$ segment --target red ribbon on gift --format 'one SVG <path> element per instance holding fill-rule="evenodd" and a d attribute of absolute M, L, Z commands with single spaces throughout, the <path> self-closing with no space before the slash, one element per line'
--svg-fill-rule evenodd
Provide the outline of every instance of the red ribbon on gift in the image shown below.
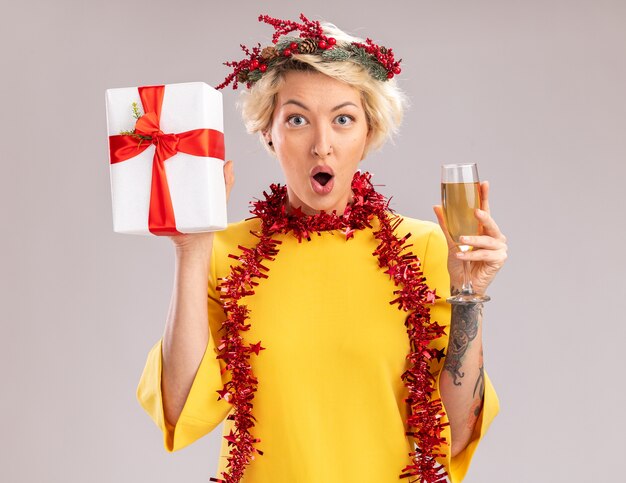
<path fill-rule="evenodd" d="M 150 136 L 152 140 L 142 140 L 129 135 L 114 135 L 109 137 L 110 156 L 111 164 L 125 161 L 138 155 L 152 144 L 156 146 L 153 162 L 148 226 L 151 233 L 155 235 L 177 235 L 181 234 L 176 228 L 175 217 L 165 170 L 164 162 L 179 152 L 197 156 L 218 158 L 224 160 L 224 137 L 222 132 L 211 129 L 197 129 L 179 133 L 164 134 L 160 129 L 160 118 L 165 86 L 145 86 L 138 88 L 139 94 L 143 108 L 145 114 L 138 119 L 135 125 L 135 133 L 144 136 Z"/>

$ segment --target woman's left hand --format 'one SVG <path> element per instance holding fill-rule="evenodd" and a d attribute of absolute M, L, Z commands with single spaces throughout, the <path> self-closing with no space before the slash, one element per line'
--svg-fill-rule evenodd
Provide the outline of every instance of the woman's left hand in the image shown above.
<path fill-rule="evenodd" d="M 447 239 L 449 251 L 448 262 L 448 270 L 450 275 L 451 293 L 455 294 L 461 289 L 463 282 L 463 260 L 470 260 L 471 272 L 470 277 L 474 291 L 478 293 L 484 293 L 506 261 L 507 257 L 507 240 L 490 214 L 488 198 L 489 190 L 489 183 L 485 181 L 480 184 L 482 199 L 482 210 L 475 210 L 475 215 L 480 224 L 480 235 L 462 237 L 461 241 L 465 244 L 472 246 L 473 250 L 464 253 L 459 250 L 456 243 L 452 239 L 446 227 L 441 204 L 433 207 L 439 223 Z"/>

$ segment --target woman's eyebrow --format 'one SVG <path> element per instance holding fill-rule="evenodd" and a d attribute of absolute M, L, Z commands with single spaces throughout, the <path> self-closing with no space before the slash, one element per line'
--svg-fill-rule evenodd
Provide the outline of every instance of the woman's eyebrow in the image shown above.
<path fill-rule="evenodd" d="M 304 104 L 294 99 L 290 99 L 286 101 L 281 105 L 284 106 L 290 104 L 296 105 L 304 109 L 305 110 L 310 111 L 310 109 Z M 333 112 L 349 105 L 358 108 L 358 106 L 354 103 L 350 101 L 348 101 L 338 105 L 331 109 Z"/>
<path fill-rule="evenodd" d="M 310 110 L 307 106 L 302 103 L 298 101 L 293 99 L 290 99 L 286 101 L 281 105 L 284 106 L 289 104 L 293 104 L 298 106 L 308 111 L 310 111 Z"/>
<path fill-rule="evenodd" d="M 354 107 L 358 108 L 358 106 L 352 102 L 348 101 L 338 105 L 331 110 L 334 111 L 335 111 L 347 106 L 350 105 Z"/>

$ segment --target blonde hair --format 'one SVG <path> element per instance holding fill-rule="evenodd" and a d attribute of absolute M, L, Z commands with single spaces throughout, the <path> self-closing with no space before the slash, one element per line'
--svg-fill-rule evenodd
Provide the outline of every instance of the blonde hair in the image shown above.
<path fill-rule="evenodd" d="M 376 80 L 363 65 L 352 61 L 326 61 L 318 55 L 303 54 L 297 53 L 276 63 L 248 90 L 242 89 L 240 104 L 246 129 L 250 133 L 258 133 L 264 148 L 269 149 L 262 134 L 270 128 L 278 92 L 285 81 L 285 74 L 290 71 L 305 71 L 318 72 L 351 85 L 360 91 L 363 105 L 370 131 L 370 139 L 364 155 L 371 149 L 378 149 L 397 132 L 402 121 L 404 109 L 408 104 L 407 98 L 397 85 L 395 78 L 384 81 Z M 324 35 L 335 38 L 337 46 L 354 42 L 363 42 L 363 40 L 349 35 L 330 23 L 321 23 Z"/>

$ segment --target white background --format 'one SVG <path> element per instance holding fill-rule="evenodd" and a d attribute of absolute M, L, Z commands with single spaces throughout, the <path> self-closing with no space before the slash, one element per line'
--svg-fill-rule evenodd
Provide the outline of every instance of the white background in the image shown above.
<path fill-rule="evenodd" d="M 466 482 L 570 482 L 615 481 L 622 462 L 625 421 L 623 299 L 624 179 L 626 175 L 626 1 L 406 1 L 371 3 L 360 1 L 277 1 L 262 11 L 256 2 L 162 1 L 62 1 L 5 4 L 0 35 L 3 69 L 0 103 L 3 227 L 0 377 L 3 438 L 0 443 L 0 480 L 8 482 L 206 482 L 216 469 L 221 427 L 181 452 L 166 454 L 160 433 L 135 400 L 135 390 L 149 349 L 162 334 L 173 281 L 174 256 L 170 240 L 113 234 L 104 99 L 105 88 L 196 81 L 217 85 L 229 71 L 220 62 L 241 58 L 238 43 L 268 45 L 273 28 L 256 22 L 259 13 L 295 19 L 301 10 L 313 19 L 328 19 L 347 31 L 392 47 L 403 60 L 400 83 L 413 101 L 398 139 L 362 163 L 400 214 L 435 221 L 431 206 L 439 201 L 439 164 L 478 161 L 482 178 L 490 180 L 492 213 L 509 239 L 510 259 L 489 290 L 492 300 L 485 309 L 485 363 L 501 401 L 501 412 L 478 450 Z M 248 202 L 274 182 L 284 182 L 276 161 L 267 155 L 255 138 L 246 134 L 235 106 L 236 92 L 224 91 L 227 157 L 234 160 L 237 179 L 228 210 L 231 222 L 247 217 Z"/>

